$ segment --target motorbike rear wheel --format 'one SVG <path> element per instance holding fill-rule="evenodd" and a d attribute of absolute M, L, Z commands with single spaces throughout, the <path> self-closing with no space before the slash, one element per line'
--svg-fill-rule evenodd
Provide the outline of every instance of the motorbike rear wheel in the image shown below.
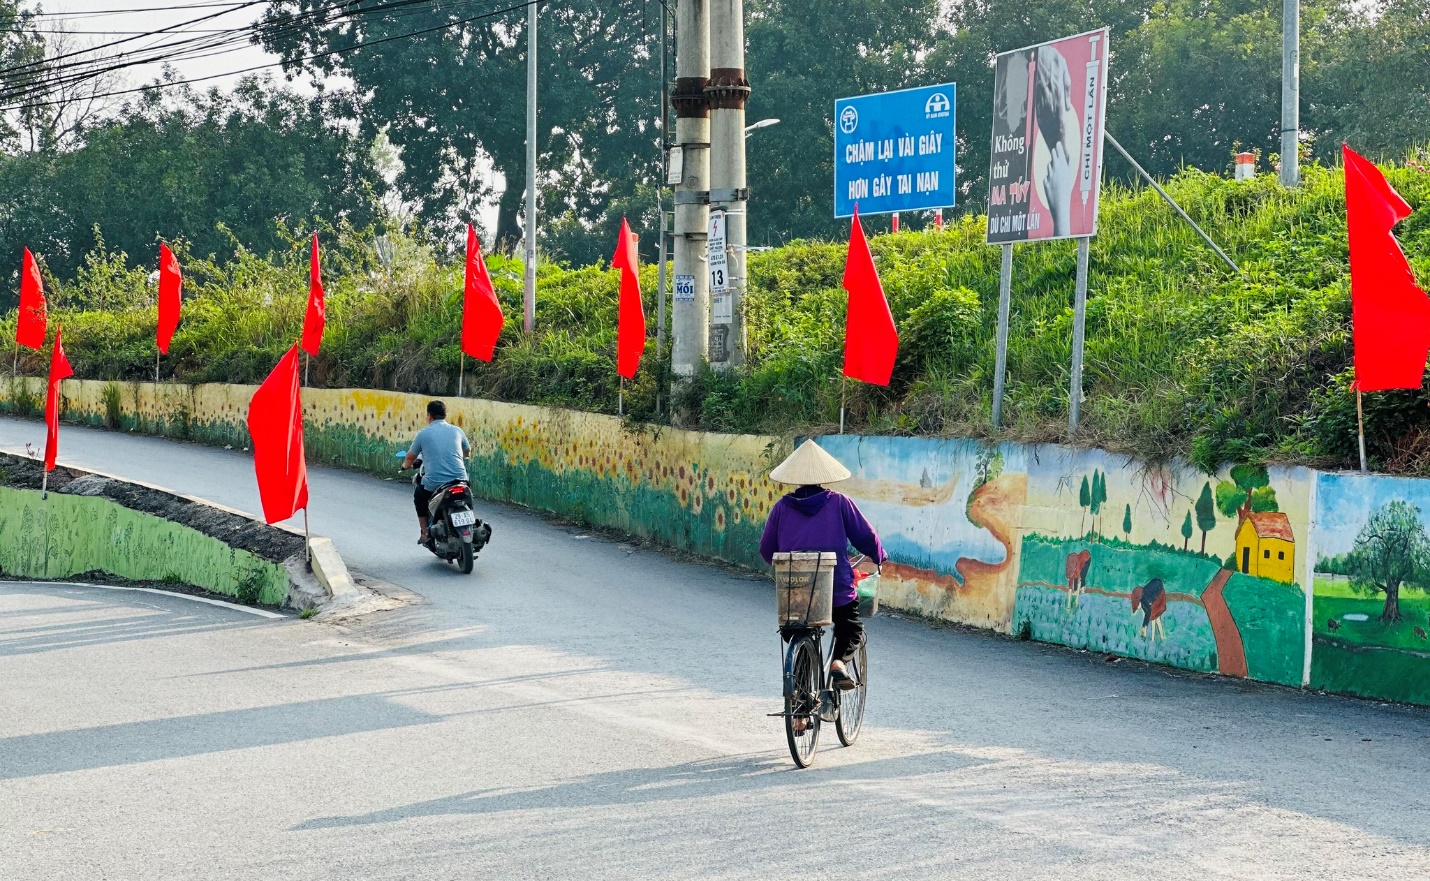
<path fill-rule="evenodd" d="M 471 543 L 464 541 L 461 544 L 460 554 L 457 563 L 462 574 L 470 574 L 473 570 L 475 554 Z"/>

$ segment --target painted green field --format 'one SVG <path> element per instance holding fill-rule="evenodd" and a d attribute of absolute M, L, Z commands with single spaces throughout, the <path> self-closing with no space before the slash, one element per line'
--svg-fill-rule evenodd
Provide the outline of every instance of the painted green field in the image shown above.
<path fill-rule="evenodd" d="M 1242 637 L 1250 678 L 1288 685 L 1301 685 L 1305 653 L 1304 629 L 1305 625 L 1305 594 L 1298 585 L 1289 585 L 1241 574 L 1233 574 L 1223 590 L 1223 597 Z"/>
<path fill-rule="evenodd" d="M 1403 621 L 1387 626 L 1378 619 L 1384 607 L 1384 595 L 1358 595 L 1347 580 L 1318 574 L 1315 580 L 1312 679 L 1312 687 L 1340 693 L 1419 703 L 1430 703 L 1430 597 L 1416 590 L 1402 590 L 1399 603 Z M 1362 616 L 1367 620 L 1347 620 L 1347 616 Z M 1418 626 L 1428 638 L 1415 635 Z"/>

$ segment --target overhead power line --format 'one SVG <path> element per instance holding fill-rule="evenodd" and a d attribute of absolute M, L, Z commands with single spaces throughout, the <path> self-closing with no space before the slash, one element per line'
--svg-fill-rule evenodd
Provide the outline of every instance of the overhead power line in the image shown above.
<path fill-rule="evenodd" d="M 399 40 L 412 38 L 483 20 L 500 17 L 544 1 L 540 0 L 524 0 L 504 7 L 468 17 L 449 21 L 433 26 L 336 49 L 316 53 L 291 60 L 297 64 L 359 51 Z M 249 73 L 280 66 L 289 63 L 282 60 L 211 75 L 154 83 L 144 86 L 117 90 L 92 96 L 98 98 L 125 95 L 181 86 Z M 64 102 L 48 101 L 25 101 L 14 103 L 19 96 L 6 94 L 0 97 L 7 105 L 2 109 L 11 111 L 26 108 L 53 106 Z M 371 10 L 358 10 L 363 13 L 410 5 L 431 0 L 401 0 L 397 3 Z M 133 65 L 122 62 L 114 65 L 112 70 Z"/>

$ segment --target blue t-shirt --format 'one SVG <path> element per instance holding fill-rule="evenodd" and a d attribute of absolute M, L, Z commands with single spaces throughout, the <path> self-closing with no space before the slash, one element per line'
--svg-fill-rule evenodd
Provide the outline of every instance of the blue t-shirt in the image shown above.
<path fill-rule="evenodd" d="M 430 491 L 457 480 L 467 480 L 468 476 L 463 456 L 470 448 L 466 435 L 462 429 L 443 420 L 435 420 L 418 432 L 408 452 L 412 455 L 420 455 L 423 461 L 423 486 Z"/>

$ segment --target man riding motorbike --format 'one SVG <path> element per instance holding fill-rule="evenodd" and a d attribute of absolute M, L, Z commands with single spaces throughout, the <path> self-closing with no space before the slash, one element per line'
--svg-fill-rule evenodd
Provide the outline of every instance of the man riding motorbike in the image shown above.
<path fill-rule="evenodd" d="M 421 480 L 415 484 L 414 501 L 420 528 L 419 544 L 427 545 L 431 540 L 429 530 L 429 504 L 435 492 L 453 481 L 469 479 L 464 459 L 470 458 L 471 448 L 465 433 L 461 428 L 446 422 L 447 411 L 444 402 L 434 399 L 426 406 L 428 425 L 418 432 L 403 461 L 403 469 L 414 468 L 419 455 L 422 459 L 423 469 Z"/>

